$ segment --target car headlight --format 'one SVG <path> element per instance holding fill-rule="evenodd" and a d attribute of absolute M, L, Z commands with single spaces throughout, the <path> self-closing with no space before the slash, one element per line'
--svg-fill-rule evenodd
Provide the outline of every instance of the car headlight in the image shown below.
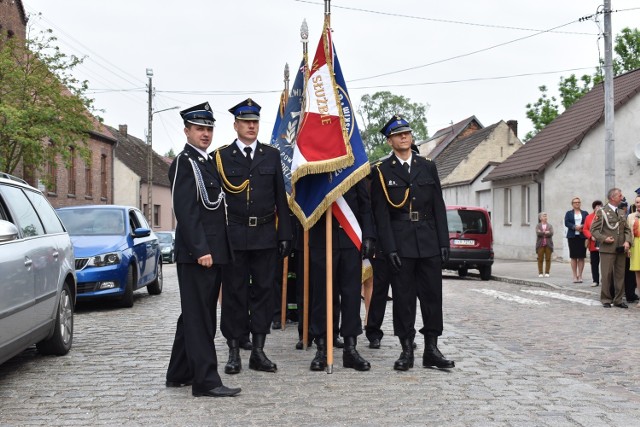
<path fill-rule="evenodd" d="M 164 254 L 167 254 L 171 252 L 171 248 L 169 247 L 165 247 L 160 251 Z"/>
<path fill-rule="evenodd" d="M 113 252 L 109 253 L 97 255 L 89 259 L 88 265 L 98 267 L 120 264 L 121 256 L 119 252 Z"/>

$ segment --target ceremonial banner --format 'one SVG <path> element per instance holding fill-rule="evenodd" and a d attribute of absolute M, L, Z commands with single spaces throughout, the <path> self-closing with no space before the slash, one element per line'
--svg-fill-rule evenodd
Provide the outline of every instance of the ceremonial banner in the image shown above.
<path fill-rule="evenodd" d="M 334 55 L 330 27 L 325 23 L 321 38 L 306 81 L 304 107 L 302 114 L 302 120 L 297 137 L 292 164 L 292 184 L 305 175 L 334 171 L 352 164 L 353 158 L 339 98 L 336 82 L 334 78 Z"/>
<path fill-rule="evenodd" d="M 307 72 L 305 59 L 303 58 L 298 69 L 294 83 L 287 100 L 283 115 L 278 115 L 278 128 L 274 127 L 271 144 L 280 150 L 281 161 L 286 190 L 288 195 L 291 195 L 292 189 L 291 181 L 292 173 L 292 165 L 295 142 L 297 134 L 301 116 L 304 88 Z"/>
<path fill-rule="evenodd" d="M 330 62 L 333 66 L 337 94 L 339 102 L 340 122 L 344 124 L 347 136 L 348 146 L 353 162 L 329 172 L 308 174 L 297 179 L 294 169 L 293 196 L 290 200 L 291 209 L 298 218 L 305 229 L 309 229 L 332 204 L 354 184 L 369 174 L 370 167 L 358 127 L 356 122 L 352 105 L 334 46 L 331 45 L 332 58 Z M 332 135 L 324 135 L 324 139 L 316 138 L 314 142 L 318 145 L 312 148 L 316 151 L 321 152 L 329 146 L 337 145 L 335 141 L 341 142 L 341 136 L 337 132 Z M 313 73 L 309 79 L 308 87 L 312 85 Z M 298 139 L 299 145 L 301 136 L 299 134 Z"/>

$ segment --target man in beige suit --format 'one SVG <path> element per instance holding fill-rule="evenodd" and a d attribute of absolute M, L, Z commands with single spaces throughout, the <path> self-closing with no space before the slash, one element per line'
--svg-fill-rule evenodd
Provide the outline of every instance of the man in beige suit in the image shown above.
<path fill-rule="evenodd" d="M 633 237 L 632 233 L 627 223 L 624 210 L 618 208 L 623 198 L 620 188 L 613 188 L 608 191 L 608 203 L 597 212 L 591 226 L 591 233 L 600 244 L 601 272 L 602 283 L 601 290 L 601 301 L 604 308 L 610 308 L 612 304 L 620 308 L 629 308 L 623 300 L 624 290 L 625 259 L 629 251 Z M 612 277 L 614 281 L 615 294 L 612 299 L 610 292 Z"/>

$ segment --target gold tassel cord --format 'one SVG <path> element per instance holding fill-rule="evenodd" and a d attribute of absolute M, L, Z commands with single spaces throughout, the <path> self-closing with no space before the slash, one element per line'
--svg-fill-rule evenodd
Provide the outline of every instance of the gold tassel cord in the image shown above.
<path fill-rule="evenodd" d="M 388 202 L 391 206 L 398 209 L 403 207 L 406 203 L 409 197 L 409 193 L 410 189 L 408 188 L 406 189 L 404 199 L 398 204 L 394 204 L 391 200 L 386 187 L 384 177 L 381 171 L 380 171 L 379 167 L 376 167 L 377 171 L 378 171 L 379 177 L 383 191 Z"/>
<path fill-rule="evenodd" d="M 247 191 L 247 200 L 249 200 L 249 183 L 250 185 L 249 179 L 246 180 L 241 184 L 237 186 L 234 185 L 228 180 L 224 171 L 221 159 L 220 152 L 216 150 L 216 164 L 221 177 L 222 177 L 224 188 L 231 193 L 235 194 L 240 193 L 246 189 Z"/>

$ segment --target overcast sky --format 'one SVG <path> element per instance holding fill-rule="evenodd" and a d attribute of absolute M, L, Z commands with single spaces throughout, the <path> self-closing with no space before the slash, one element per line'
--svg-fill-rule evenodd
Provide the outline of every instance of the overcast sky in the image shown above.
<path fill-rule="evenodd" d="M 87 57 L 73 74 L 89 81 L 90 92 L 106 124 L 115 127 L 126 123 L 131 134 L 144 140 L 147 129 L 147 68 L 153 69 L 154 107 L 156 111 L 177 106 L 181 109 L 209 100 L 216 119 L 213 148 L 234 141 L 233 118 L 227 109 L 250 96 L 262 106 L 259 140 L 268 144 L 283 83 L 283 68 L 289 62 L 292 84 L 302 53 L 299 30 L 304 18 L 309 26 L 309 54 L 312 59 L 322 30 L 324 2 L 320 0 L 245 0 L 241 1 L 193 0 L 186 2 L 163 0 L 22 0 L 34 30 L 52 29 L 64 53 Z M 361 96 L 387 90 L 428 106 L 427 119 L 429 134 L 474 114 L 485 127 L 501 120 L 518 119 L 520 138 L 533 127 L 526 117 L 525 105 L 539 98 L 538 86 L 545 84 L 556 94 L 560 76 L 592 74 L 604 52 L 601 35 L 605 27 L 602 14 L 580 22 L 580 18 L 596 14 L 602 0 L 453 0 L 449 1 L 413 0 L 334 0 L 330 3 L 333 38 L 354 107 L 358 107 Z M 153 124 L 153 148 L 162 155 L 172 148 L 177 154 L 186 142 L 178 110 L 155 113 Z M 626 26 L 633 28 L 640 26 L 640 2 L 636 0 L 612 0 L 614 35 Z"/>

